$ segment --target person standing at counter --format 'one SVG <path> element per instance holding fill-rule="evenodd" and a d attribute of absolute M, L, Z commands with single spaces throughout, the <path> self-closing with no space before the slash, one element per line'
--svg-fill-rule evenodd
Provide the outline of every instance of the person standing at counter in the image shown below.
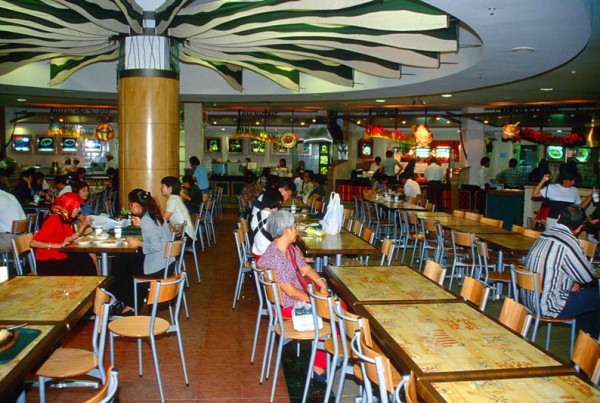
<path fill-rule="evenodd" d="M 386 174 L 390 180 L 390 183 L 396 183 L 396 168 L 398 168 L 398 174 L 402 173 L 403 169 L 404 169 L 400 162 L 393 157 L 394 155 L 393 151 L 389 150 L 386 153 L 386 158 L 381 161 L 380 172 Z"/>
<path fill-rule="evenodd" d="M 80 214 L 83 201 L 76 193 L 68 192 L 58 197 L 50 207 L 50 213 L 31 242 L 31 247 L 35 248 L 38 275 L 98 275 L 96 266 L 90 254 L 84 253 L 66 253 L 58 250 L 72 242 L 80 236 L 82 232 L 73 230 L 73 224 Z"/>
<path fill-rule="evenodd" d="M 517 166 L 518 162 L 514 157 L 509 160 L 509 168 L 506 169 L 497 174 L 496 178 L 499 182 L 504 184 L 504 189 L 524 189 L 524 186 L 527 181 L 525 175 L 518 170 Z"/>
<path fill-rule="evenodd" d="M 478 182 L 480 189 L 485 190 L 489 188 L 491 183 L 489 175 L 490 159 L 489 157 L 482 157 L 480 161 L 480 168 L 478 174 L 478 178 L 479 178 Z"/>
<path fill-rule="evenodd" d="M 560 213 L 562 210 L 572 204 L 580 205 L 584 210 L 588 207 L 592 200 L 592 193 L 582 202 L 578 189 L 574 185 L 577 174 L 570 169 L 560 169 L 557 183 L 547 185 L 547 183 L 553 175 L 549 174 L 544 175 L 533 191 L 531 196 L 532 200 L 538 200 L 542 199 L 550 209 L 546 221 L 546 229 L 550 229 L 556 223 Z"/>
<path fill-rule="evenodd" d="M 381 163 L 381 157 L 377 156 L 378 157 L 375 157 L 374 161 L 370 166 L 369 171 L 374 172 L 374 173 L 378 171 L 379 171 Z"/>
<path fill-rule="evenodd" d="M 205 167 L 201 165 L 199 160 L 196 156 L 192 156 L 189 160 L 191 166 L 194 171 L 192 175 L 197 182 L 199 189 L 204 193 L 209 193 L 209 182 L 210 174 Z"/>
<path fill-rule="evenodd" d="M 429 164 L 424 171 L 424 175 L 428 182 L 428 198 L 429 202 L 435 205 L 439 209 L 441 209 L 443 204 L 442 197 L 442 180 L 444 176 L 443 170 L 441 166 L 437 164 L 437 158 L 431 157 L 429 161 Z"/>
<path fill-rule="evenodd" d="M 111 152 L 107 152 L 105 156 L 107 161 L 105 164 L 105 171 L 106 171 L 111 168 L 116 169 L 114 170 L 118 169 L 118 164 Z"/>

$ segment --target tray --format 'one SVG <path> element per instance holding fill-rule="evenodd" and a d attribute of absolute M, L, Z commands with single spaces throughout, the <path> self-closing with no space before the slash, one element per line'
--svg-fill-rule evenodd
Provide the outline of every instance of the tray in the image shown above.
<path fill-rule="evenodd" d="M 0 365 L 4 364 L 11 361 L 41 333 L 41 330 L 37 329 L 24 329 L 22 328 L 15 331 L 15 336 L 12 338 L 17 341 L 11 346 L 4 351 L 0 352 Z"/>

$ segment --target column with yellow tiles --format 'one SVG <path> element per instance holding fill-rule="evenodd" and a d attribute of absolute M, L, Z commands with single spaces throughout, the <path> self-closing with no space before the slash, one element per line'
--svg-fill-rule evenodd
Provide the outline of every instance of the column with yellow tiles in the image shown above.
<path fill-rule="evenodd" d="M 122 52 L 125 56 L 120 59 L 118 76 L 119 140 L 119 184 L 120 206 L 128 206 L 127 195 L 134 187 L 148 190 L 162 202 L 160 191 L 160 179 L 165 176 L 178 176 L 179 112 L 179 76 L 177 59 L 172 57 L 175 52 L 171 49 L 172 44 L 168 38 L 139 36 L 130 41 L 125 37 Z"/>

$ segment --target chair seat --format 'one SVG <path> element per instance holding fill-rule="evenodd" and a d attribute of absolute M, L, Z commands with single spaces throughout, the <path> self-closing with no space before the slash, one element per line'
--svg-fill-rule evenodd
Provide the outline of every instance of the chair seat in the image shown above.
<path fill-rule="evenodd" d="M 334 347 L 333 338 L 329 338 L 325 341 L 324 345 L 325 351 L 330 354 L 334 354 Z M 338 357 L 343 357 L 343 350 L 342 343 L 346 343 L 348 350 L 350 350 L 350 346 L 345 339 L 343 341 L 339 334 L 338 336 L 337 334 L 338 346 L 339 346 Z"/>
<path fill-rule="evenodd" d="M 285 331 L 286 338 L 297 340 L 310 340 L 314 339 L 315 335 L 315 331 L 298 331 L 293 328 L 293 324 L 291 319 L 284 321 Z M 331 328 L 330 324 L 324 321 L 322 330 L 321 328 L 319 332 L 321 337 L 326 337 L 331 335 Z M 280 335 L 281 334 L 279 325 L 276 325 L 275 330 L 276 334 Z"/>
<path fill-rule="evenodd" d="M 552 323 L 564 323 L 572 321 L 576 319 L 575 317 L 559 318 L 555 318 L 544 316 L 540 316 L 540 318 L 539 318 L 541 322 Z M 536 319 L 536 315 L 532 313 L 532 316 L 534 320 Z"/>
<path fill-rule="evenodd" d="M 424 238 L 423 234 L 410 234 L 410 238 L 412 239 L 416 239 L 420 241 L 424 239 Z"/>
<path fill-rule="evenodd" d="M 91 351 L 80 349 L 66 348 L 62 348 L 54 351 L 50 357 L 43 364 L 36 373 L 36 376 L 43 376 L 49 378 L 65 378 L 79 376 L 87 373 L 94 369 L 98 366 L 98 360 L 96 354 Z"/>
<path fill-rule="evenodd" d="M 109 323 L 108 328 L 110 331 L 124 337 L 149 337 L 149 329 L 151 318 L 150 316 L 132 316 L 130 317 L 123 317 L 115 320 Z M 162 334 L 167 332 L 170 326 L 169 322 L 167 320 L 160 318 L 155 318 L 154 335 Z"/>
<path fill-rule="evenodd" d="M 503 272 L 499 272 L 489 271 L 488 276 L 488 281 L 499 282 L 507 283 L 511 283 L 511 277 L 510 272 L 507 271 Z"/>

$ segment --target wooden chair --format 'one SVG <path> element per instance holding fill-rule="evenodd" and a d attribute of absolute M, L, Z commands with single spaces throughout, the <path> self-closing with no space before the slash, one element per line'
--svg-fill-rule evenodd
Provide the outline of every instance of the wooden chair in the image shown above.
<path fill-rule="evenodd" d="M 414 373 L 414 371 L 411 371 L 405 387 L 405 399 L 407 403 L 418 403 L 417 388 L 417 382 L 416 377 Z"/>
<path fill-rule="evenodd" d="M 25 259 L 32 274 L 37 274 L 36 262 L 34 250 L 30 246 L 33 237 L 33 233 L 27 233 L 12 239 L 13 254 L 16 270 L 18 275 L 25 275 Z"/>
<path fill-rule="evenodd" d="M 110 402 L 114 401 L 116 396 L 119 384 L 118 381 L 118 370 L 110 365 L 107 369 L 105 377 L 106 381 L 104 384 L 94 396 L 83 402 L 84 403 L 101 403 Z"/>
<path fill-rule="evenodd" d="M 525 229 L 526 229 L 525 227 L 514 224 L 513 224 L 510 231 L 522 234 L 524 234 Z"/>
<path fill-rule="evenodd" d="M 470 220 L 476 221 L 480 221 L 483 216 L 482 214 L 481 214 L 468 211 L 464 213 L 466 214 L 465 215 L 464 218 Z"/>
<path fill-rule="evenodd" d="M 444 250 L 444 243 L 443 230 L 440 223 L 436 220 L 431 220 L 420 218 L 421 236 L 422 234 L 421 245 L 421 249 L 419 263 L 419 271 L 422 269 L 423 263 L 429 256 L 430 252 L 433 252 L 433 260 L 438 263 L 441 262 Z"/>
<path fill-rule="evenodd" d="M 111 306 L 109 294 L 99 288 L 96 291 L 93 307 L 93 311 L 95 316 L 94 323 L 94 328 L 91 333 L 92 339 L 92 351 L 72 348 L 57 348 L 36 372 L 39 383 L 39 388 L 40 402 L 45 402 L 45 395 L 46 383 L 54 379 L 63 379 L 77 377 L 85 374 L 102 380 L 106 384 L 106 374 L 104 370 L 104 355 L 107 327 L 109 316 L 109 311 Z M 75 382 L 71 386 L 95 385 L 95 383 L 81 383 Z"/>
<path fill-rule="evenodd" d="M 571 358 L 579 371 L 583 371 L 588 377 L 593 384 L 598 385 L 600 380 L 600 343 L 580 329 Z"/>
<path fill-rule="evenodd" d="M 503 305 L 498 320 L 505 325 L 526 338 L 532 319 L 532 315 L 529 314 L 524 306 L 510 298 L 507 296 L 504 300 Z"/>
<path fill-rule="evenodd" d="M 363 225 L 361 221 L 359 220 L 355 220 L 352 225 L 350 232 L 360 237 L 362 233 Z"/>
<path fill-rule="evenodd" d="M 422 274 L 442 286 L 445 277 L 446 269 L 440 264 L 432 260 L 428 259 L 425 265 L 425 268 Z"/>
<path fill-rule="evenodd" d="M 475 234 L 460 232 L 452 230 L 451 233 L 453 259 L 453 263 L 450 275 L 449 290 L 451 287 L 456 274 L 459 278 L 464 275 L 463 270 L 465 268 L 470 268 L 470 272 L 473 271 L 476 263 L 475 248 L 474 242 L 475 238 Z M 458 267 L 462 273 L 456 273 Z"/>
<path fill-rule="evenodd" d="M 389 266 L 391 263 L 393 256 L 395 245 L 393 241 L 388 238 L 385 238 L 382 243 L 381 249 L 382 255 L 380 265 L 384 265 L 384 263 Z"/>
<path fill-rule="evenodd" d="M 275 325 L 272 330 L 273 334 L 267 337 L 271 337 L 269 356 L 269 364 L 267 367 L 267 379 L 269 374 L 271 359 L 275 342 L 275 336 L 279 338 L 276 356 L 270 400 L 272 402 L 274 398 L 282 355 L 283 345 L 290 340 L 302 341 L 307 340 L 315 341 L 316 331 L 296 331 L 293 327 L 292 319 L 284 319 L 282 313 L 283 301 L 279 284 L 276 280 L 271 280 L 270 270 L 268 270 L 258 279 L 261 285 L 265 294 L 267 303 L 267 310 L 271 310 L 274 314 Z M 319 329 L 318 333 L 321 338 L 331 335 L 331 327 L 329 323 L 324 321 L 322 329 Z M 308 374 L 312 374 L 313 369 L 310 366 Z M 312 350 L 311 355 L 316 353 Z"/>
<path fill-rule="evenodd" d="M 455 210 L 452 212 L 452 216 L 454 217 L 461 218 L 465 218 L 466 212 L 462 210 Z"/>
<path fill-rule="evenodd" d="M 523 233 L 523 235 L 529 237 L 537 239 L 541 234 L 541 231 L 538 231 L 526 228 Z"/>
<path fill-rule="evenodd" d="M 351 348 L 354 355 L 359 358 L 362 375 L 362 379 L 365 384 L 365 391 L 367 394 L 368 401 L 372 401 L 372 390 L 371 383 L 378 385 L 379 391 L 379 401 L 383 403 L 389 402 L 389 396 L 394 396 L 399 395 L 399 391 L 406 383 L 402 376 L 391 364 L 390 360 L 382 353 L 374 350 L 368 346 L 363 335 L 365 329 L 360 329 L 356 331 L 351 343 Z"/>
<path fill-rule="evenodd" d="M 31 220 L 28 218 L 20 220 L 13 220 L 11 226 L 11 235 L 13 239 L 20 235 L 25 234 L 31 232 Z M 7 266 L 9 262 L 9 258 L 10 248 L 5 250 L 0 250 L 0 254 L 2 254 L 3 261 L 5 266 Z"/>
<path fill-rule="evenodd" d="M 405 247 L 403 251 L 402 260 L 404 260 L 405 254 L 407 248 L 412 246 L 413 252 L 412 252 L 410 265 L 412 266 L 415 257 L 415 253 L 419 247 L 419 244 L 423 242 L 423 234 L 419 233 L 419 228 L 420 224 L 418 216 L 416 214 L 408 212 L 404 213 L 404 211 L 402 215 L 405 222 L 405 227 L 407 231 L 406 238 Z"/>
<path fill-rule="evenodd" d="M 477 305 L 482 312 L 486 310 L 485 309 L 490 289 L 484 283 L 473 278 L 466 275 L 460 292 L 460 296 L 469 301 Z"/>
<path fill-rule="evenodd" d="M 473 277 L 477 279 L 482 279 L 485 284 L 494 288 L 493 300 L 499 299 L 502 292 L 502 286 L 507 283 L 510 293 L 510 288 L 511 280 L 510 271 L 505 270 L 506 262 L 495 259 L 490 257 L 490 253 L 486 242 L 476 240 L 474 243 L 476 248 L 477 258 L 477 266 L 475 271 Z M 523 264 L 520 261 L 518 263 Z"/>
<path fill-rule="evenodd" d="M 534 320 L 533 333 L 530 340 L 535 343 L 538 329 L 540 322 L 545 322 L 547 326 L 546 344 L 545 349 L 549 349 L 551 330 L 552 324 L 562 323 L 571 325 L 571 333 L 570 352 L 572 355 L 575 338 L 576 319 L 574 317 L 560 318 L 547 317 L 541 315 L 541 301 L 542 283 L 541 276 L 537 273 L 525 270 L 523 268 L 511 267 L 511 275 L 515 300 L 519 303 L 519 290 L 526 292 L 533 293 L 533 300 L 534 306 L 528 308 L 532 315 Z"/>
<path fill-rule="evenodd" d="M 379 239 L 384 236 L 385 231 L 385 236 L 394 238 L 396 235 L 396 227 L 395 222 L 386 220 L 381 218 L 382 213 L 380 207 L 375 203 L 370 203 L 369 208 L 369 216 L 370 228 L 372 228 L 375 234 L 375 238 Z"/>
<path fill-rule="evenodd" d="M 150 291 L 148 297 L 148 306 L 151 306 L 151 314 L 144 316 L 140 315 L 120 318 L 113 321 L 108 325 L 110 336 L 111 365 L 114 365 L 114 341 L 115 337 L 137 338 L 138 344 L 139 377 L 142 377 L 142 350 L 141 346 L 142 338 L 147 338 L 150 342 L 161 400 L 165 401 L 164 397 L 156 344 L 156 337 L 165 334 L 176 333 L 182 366 L 186 385 L 189 385 L 179 320 L 182 299 L 186 275 L 184 271 L 175 276 L 159 280 L 153 280 L 150 284 Z M 169 306 L 170 320 L 157 317 L 158 305 L 166 302 Z"/>
<path fill-rule="evenodd" d="M 252 272 L 253 265 L 248 256 L 249 250 L 245 246 L 244 236 L 244 232 L 241 227 L 233 231 L 238 258 L 239 265 L 238 268 L 237 280 L 232 306 L 233 311 L 237 302 L 238 302 L 241 295 L 241 291 L 246 274 Z"/>
<path fill-rule="evenodd" d="M 494 219 L 485 217 L 481 217 L 480 222 L 482 224 L 484 224 L 492 226 L 499 228 L 502 228 L 503 226 L 504 221 L 502 220 Z"/>
<path fill-rule="evenodd" d="M 413 197 L 407 197 L 406 202 L 406 203 L 411 204 L 419 205 L 418 204 L 419 201 L 417 197 L 411 196 Z"/>
<path fill-rule="evenodd" d="M 352 209 L 343 209 L 343 219 L 342 221 L 345 229 L 349 221 L 354 217 L 354 210 Z"/>
<path fill-rule="evenodd" d="M 579 243 L 581 244 L 584 251 L 585 256 L 589 259 L 590 263 L 593 263 L 594 261 L 596 250 L 598 244 L 584 239 L 578 238 Z"/>
<path fill-rule="evenodd" d="M 430 204 L 427 204 L 426 209 L 430 212 L 434 212 L 436 208 L 436 205 L 432 203 L 428 203 Z"/>
<path fill-rule="evenodd" d="M 38 229 L 37 220 L 38 216 L 37 212 L 35 213 L 27 213 L 26 216 L 30 221 L 30 228 L 29 232 L 31 232 L 35 233 Z"/>

